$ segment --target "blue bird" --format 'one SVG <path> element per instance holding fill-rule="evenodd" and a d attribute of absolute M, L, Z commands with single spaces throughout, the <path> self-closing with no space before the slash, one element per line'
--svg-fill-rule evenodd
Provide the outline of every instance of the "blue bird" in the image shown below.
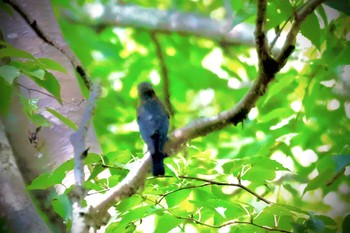
<path fill-rule="evenodd" d="M 151 155 L 152 159 L 152 172 L 154 176 L 164 175 L 165 171 L 163 161 L 166 155 L 163 151 L 164 146 L 167 140 L 167 136 L 169 125 L 169 115 L 164 106 L 158 98 L 155 93 L 153 89 L 151 83 L 143 82 L 138 85 L 138 94 L 140 99 L 140 103 L 137 112 L 137 120 L 142 138 L 147 145 Z"/>

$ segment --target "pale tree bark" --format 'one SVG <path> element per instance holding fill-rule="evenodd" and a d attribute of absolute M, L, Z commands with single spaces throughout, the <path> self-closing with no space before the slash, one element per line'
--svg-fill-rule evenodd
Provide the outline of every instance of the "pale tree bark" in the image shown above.
<path fill-rule="evenodd" d="M 39 216 L 34 206 L 31 198 L 25 189 L 25 185 L 14 158 L 12 150 L 4 131 L 4 127 L 0 120 L 0 187 L 1 185 L 0 194 L 0 217 L 6 219 L 7 222 L 7 226 L 11 232 L 36 232 L 50 232 L 50 231 L 45 222 Z"/>
<path fill-rule="evenodd" d="M 28 52 L 39 58 L 44 57 L 52 59 L 59 63 L 66 69 L 66 73 L 51 71 L 60 82 L 62 105 L 48 93 L 39 87 L 27 77 L 22 76 L 17 79 L 18 86 L 15 86 L 8 115 L 2 117 L 5 126 L 5 130 L 18 165 L 20 171 L 26 184 L 30 183 L 35 177 L 45 172 L 50 172 L 63 162 L 73 157 L 73 148 L 70 142 L 70 136 L 74 131 L 47 111 L 46 107 L 53 109 L 77 124 L 81 121 L 86 104 L 81 92 L 75 72 L 79 63 L 64 41 L 60 30 L 48 0 L 37 1 L 33 0 L 9 1 L 10 13 L 0 8 L 0 29 L 5 41 L 17 48 Z M 51 127 L 42 127 L 36 135 L 35 143 L 28 141 L 28 134 L 36 131 L 37 127 L 26 118 L 23 113 L 19 95 L 23 95 L 27 98 L 34 98 L 39 100 L 40 113 L 51 123 Z M 48 217 L 53 229 L 62 233 L 66 230 L 63 221 L 48 208 L 46 203 L 48 196 L 48 192 L 35 191 L 34 194 L 41 209 Z M 93 152 L 100 153 L 100 148 L 97 142 L 93 128 L 89 127 L 86 145 Z M 3 197 L 5 201 L 12 196 L 7 195 Z M 10 209 L 4 209 L 6 215 Z M 27 216 L 22 216 L 24 222 Z M 39 227 L 36 232 L 42 232 Z"/>

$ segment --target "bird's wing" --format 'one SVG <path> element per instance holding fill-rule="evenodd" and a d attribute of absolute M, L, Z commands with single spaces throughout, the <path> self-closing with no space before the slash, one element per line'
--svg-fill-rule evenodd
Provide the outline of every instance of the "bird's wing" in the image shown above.
<path fill-rule="evenodd" d="M 147 109 L 142 106 L 141 105 L 138 109 L 137 122 L 139 125 L 141 136 L 145 139 L 150 137 L 155 134 L 156 128 L 156 122 L 155 122 L 153 114 L 147 110 Z"/>

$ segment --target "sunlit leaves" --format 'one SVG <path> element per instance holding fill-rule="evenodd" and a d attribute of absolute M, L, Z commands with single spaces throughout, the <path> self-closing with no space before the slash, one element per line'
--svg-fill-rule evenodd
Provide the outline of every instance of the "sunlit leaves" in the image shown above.
<path fill-rule="evenodd" d="M 59 103 L 63 103 L 62 102 L 60 94 L 60 85 L 58 81 L 55 76 L 48 72 L 44 72 L 42 79 L 41 79 L 36 76 L 32 75 L 32 73 L 29 73 L 29 77 L 37 84 L 41 87 L 45 89 L 55 97 Z M 39 72 L 40 76 L 42 73 L 43 72 Z"/>
<path fill-rule="evenodd" d="M 182 202 L 188 198 L 191 192 L 191 190 L 189 189 L 182 189 L 184 190 L 180 190 L 177 192 L 172 193 L 166 196 L 165 199 L 169 208 L 170 206 L 171 208 L 181 204 Z"/>
<path fill-rule="evenodd" d="M 179 219 L 172 215 L 167 214 L 163 214 L 165 215 L 160 216 L 157 222 L 154 232 L 157 233 L 169 232 L 172 229 L 179 226 L 184 220 Z M 164 224 L 165 223 L 167 224 Z"/>
<path fill-rule="evenodd" d="M 66 72 L 65 68 L 62 65 L 55 61 L 51 59 L 47 58 L 37 58 L 37 62 L 39 66 L 40 67 L 44 69 L 55 70 L 55 71 Z"/>
<path fill-rule="evenodd" d="M 23 110 L 26 115 L 35 125 L 40 126 L 47 126 L 51 125 L 49 121 L 42 115 L 41 114 L 38 105 L 38 99 L 27 99 L 26 97 L 22 96 L 21 97 L 21 101 L 23 108 Z"/>
<path fill-rule="evenodd" d="M 45 109 L 60 120 L 65 124 L 71 128 L 76 131 L 78 128 L 76 124 L 66 117 L 62 115 L 56 111 L 50 108 L 47 108 Z"/>
<path fill-rule="evenodd" d="M 321 6 L 301 24 L 301 34 L 311 42 L 310 48 L 305 49 L 297 46 L 283 71 L 278 74 L 255 105 L 254 114 L 238 126 L 230 126 L 191 141 L 177 154 L 165 159 L 167 177 L 146 179 L 145 186 L 134 195 L 117 203 L 115 217 L 106 232 L 125 232 L 142 231 L 143 223 L 150 220 L 155 232 L 184 231 L 188 224 L 203 232 L 215 231 L 210 226 L 217 226 L 238 219 L 248 222 L 244 224 L 231 224 L 229 232 L 266 232 L 260 226 L 298 232 L 318 231 L 335 232 L 336 224 L 341 225 L 342 219 L 336 222 L 326 216 L 310 214 L 310 210 L 320 213 L 328 213 L 331 207 L 324 203 L 314 203 L 313 200 L 324 200 L 326 193 L 335 192 L 345 199 L 339 188 L 346 189 L 349 185 L 347 178 L 349 146 L 349 119 L 345 114 L 346 97 L 337 95 L 337 88 L 347 88 L 341 81 L 347 77 L 344 66 L 349 64 L 349 49 L 347 21 L 343 16 L 330 20 L 329 13 Z M 99 101 L 94 120 L 98 137 L 105 154 L 102 161 L 90 166 L 91 175 L 85 187 L 102 191 L 110 185 L 116 184 L 129 172 L 133 172 L 132 162 L 143 156 L 143 146 L 135 121 L 137 100 L 136 85 L 142 81 L 152 81 L 160 98 L 164 100 L 164 78 L 161 73 L 161 65 L 148 31 L 130 28 L 103 27 L 98 29 L 81 24 L 73 24 L 60 17 L 62 29 L 70 45 L 94 77 L 102 78 L 103 93 Z M 255 48 L 239 45 L 232 46 L 201 38 L 186 35 L 158 33 L 169 80 L 170 101 L 176 111 L 171 120 L 173 129 L 182 127 L 199 117 L 211 117 L 236 105 L 251 86 L 258 74 Z M 286 1 L 270 0 L 267 7 L 267 28 L 282 33 L 278 41 L 283 42 L 297 11 L 306 1 Z M 175 11 L 198 12 L 212 17 L 224 9 L 221 1 L 171 1 L 159 3 L 149 0 L 125 2 L 153 8 L 171 9 Z M 230 1 L 233 9 L 233 25 L 242 22 L 255 23 L 256 1 Z M 246 184 L 248 188 L 275 204 L 266 204 L 250 193 L 236 186 L 229 185 L 239 183 Z M 205 178 L 227 184 L 217 185 L 207 182 L 183 178 L 187 176 Z M 39 73 L 34 78 L 46 78 L 39 74 L 46 67 L 38 67 L 30 71 Z M 328 109 L 331 101 L 340 103 L 338 109 Z M 111 177 L 100 179 L 99 174 L 109 170 Z M 303 160 L 313 159 L 306 167 L 299 158 Z M 331 79 L 334 85 L 328 86 L 321 84 Z M 120 74 L 116 81 L 113 77 L 114 72 Z M 211 101 L 205 102 L 209 95 L 213 95 Z M 251 225 L 251 220 L 259 226 Z M 312 151 L 313 157 L 307 152 Z"/>
<path fill-rule="evenodd" d="M 32 190 L 37 189 L 46 189 L 53 186 L 57 184 L 60 184 L 65 177 L 67 172 L 72 170 L 74 165 L 73 159 L 72 159 L 63 163 L 51 173 L 46 173 L 42 174 L 33 180 L 31 184 L 27 186 L 27 188 Z"/>
<path fill-rule="evenodd" d="M 255 183 L 260 183 L 262 184 L 267 181 L 274 179 L 276 175 L 276 171 L 282 170 L 286 171 L 289 169 L 284 168 L 281 164 L 273 160 L 263 157 L 251 157 L 253 158 L 236 159 L 224 164 L 223 168 L 226 174 L 231 174 L 244 180 L 249 180 Z"/>
<path fill-rule="evenodd" d="M 2 77 L 7 83 L 11 85 L 13 83 L 14 79 L 20 76 L 20 72 L 16 67 L 8 65 L 2 65 L 4 66 L 0 66 L 0 77 Z"/>
<path fill-rule="evenodd" d="M 311 13 L 302 24 L 301 27 L 301 33 L 307 38 L 314 44 L 316 48 L 320 49 L 321 44 L 323 40 L 322 36 L 322 30 L 320 27 L 319 21 L 314 13 Z"/>
<path fill-rule="evenodd" d="M 63 195 L 59 195 L 53 198 L 52 203 L 52 205 L 56 213 L 58 213 L 65 221 L 69 221 L 69 218 L 70 220 L 72 214 L 72 210 L 71 203 L 67 194 L 61 194 Z"/>
<path fill-rule="evenodd" d="M 304 191 L 305 192 L 313 190 L 317 188 L 329 186 L 333 184 L 339 177 L 344 175 L 346 165 L 347 166 L 349 166 L 350 162 L 350 155 L 338 155 L 334 156 L 326 156 L 321 159 L 317 162 L 316 167 L 318 171 L 318 175 L 314 179 L 309 182 Z"/>
<path fill-rule="evenodd" d="M 65 68 L 55 61 L 51 59 L 47 58 L 36 58 L 31 54 L 25 51 L 16 48 L 12 46 L 5 42 L 0 43 L 4 46 L 0 50 L 0 58 L 22 58 L 22 60 L 14 60 L 8 65 L 4 65 L 0 67 L 0 77 L 6 80 L 7 84 L 13 84 L 14 80 L 22 74 L 23 74 L 33 80 L 40 87 L 45 89 L 56 98 L 58 102 L 62 103 L 60 96 L 60 85 L 58 81 L 53 74 L 48 71 L 51 70 L 65 72 Z"/>
<path fill-rule="evenodd" d="M 282 2 L 277 0 L 276 0 L 269 2 L 267 9 L 267 19 L 268 17 L 267 24 L 267 29 L 278 27 L 282 22 L 290 20 L 293 15 L 293 9 L 289 1 Z"/>

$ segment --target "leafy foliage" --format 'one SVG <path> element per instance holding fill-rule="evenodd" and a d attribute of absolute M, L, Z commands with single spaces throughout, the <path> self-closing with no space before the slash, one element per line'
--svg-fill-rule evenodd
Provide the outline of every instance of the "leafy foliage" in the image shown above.
<path fill-rule="evenodd" d="M 16 79 L 22 75 L 23 75 L 32 80 L 40 87 L 44 89 L 55 98 L 58 102 L 62 104 L 60 93 L 60 85 L 58 81 L 50 71 L 55 71 L 66 72 L 64 67 L 55 61 L 47 58 L 37 58 L 25 51 L 18 49 L 3 41 L 0 41 L 0 59 L 14 58 L 7 64 L 0 66 L 0 88 L 6 93 L 1 93 L 2 97 L 9 100 L 12 86 L 17 85 Z M 22 100 L 24 111 L 31 121 L 38 126 L 48 126 L 49 122 L 39 113 L 36 113 L 39 109 L 37 105 L 37 99 L 32 99 L 22 96 Z M 7 101 L 0 106 L 1 112 L 6 112 L 11 101 Z M 28 92 L 30 89 L 22 85 L 23 88 L 27 88 Z"/>
<path fill-rule="evenodd" d="M 349 81 L 350 45 L 347 39 L 349 17 L 342 14 L 334 18 L 323 5 L 307 19 L 301 27 L 301 43 L 297 43 L 296 50 L 284 70 L 280 72 L 243 123 L 236 127 L 232 126 L 193 140 L 179 153 L 166 159 L 166 176 L 162 178 L 147 178 L 144 188 L 134 195 L 118 202 L 115 206 L 114 220 L 107 226 L 106 232 L 128 232 L 141 231 L 146 227 L 154 232 L 185 231 L 209 232 L 213 229 L 224 228 L 231 232 L 264 232 L 268 231 L 297 232 L 335 232 L 348 227 L 348 218 L 350 181 L 349 177 L 350 151 L 349 140 L 350 124 Z M 86 164 L 92 173 L 84 186 L 92 192 L 102 192 L 118 184 L 130 170 L 133 162 L 143 156 L 141 142 L 135 118 L 137 102 L 136 85 L 142 81 L 149 81 L 155 84 L 156 91 L 164 99 L 164 79 L 169 78 L 170 101 L 174 110 L 171 122 L 172 129 L 184 126 L 196 118 L 212 116 L 232 107 L 240 101 L 257 76 L 257 62 L 254 48 L 246 45 L 225 46 L 207 39 L 186 35 L 156 33 L 165 60 L 159 57 L 150 32 L 131 28 L 119 28 L 111 26 L 92 27 L 68 22 L 62 14 L 57 16 L 66 39 L 92 76 L 100 79 L 102 83 L 102 95 L 98 103 L 94 121 L 99 140 L 104 151 L 104 155 L 88 154 Z M 48 69 L 64 72 L 63 68 L 52 60 L 36 59 L 30 54 L 7 46 L 0 51 L 0 57 L 12 56 L 27 59 L 17 61 L 0 67 L 0 75 L 6 83 L 12 85 L 20 74 L 25 74 L 60 101 L 60 85 Z M 190 12 L 220 19 L 226 17 L 221 1 L 140 1 L 123 1 L 141 6 Z M 274 1 L 269 1 L 267 12 L 268 23 L 267 28 L 283 34 L 292 19 L 294 11 L 300 7 L 303 1 Z M 73 167 L 72 160 L 63 164 L 52 173 L 39 176 L 28 188 L 33 189 L 42 189 L 61 183 L 66 174 Z M 253 24 L 256 10 L 255 1 L 232 1 L 230 6 L 236 14 L 231 27 L 243 22 Z M 66 196 L 60 196 L 53 200 L 54 209 L 65 219 L 69 219 Z M 37 124 L 43 125 L 44 120 L 35 115 L 35 102 L 24 98 L 24 108 Z M 77 128 L 71 121 L 49 108 L 48 111 L 72 128 Z M 53 1 L 55 8 L 63 7 L 74 11 L 68 1 Z M 163 61 L 165 65 L 167 77 L 161 71 Z M 108 172 L 109 177 L 99 178 L 102 172 Z"/>

